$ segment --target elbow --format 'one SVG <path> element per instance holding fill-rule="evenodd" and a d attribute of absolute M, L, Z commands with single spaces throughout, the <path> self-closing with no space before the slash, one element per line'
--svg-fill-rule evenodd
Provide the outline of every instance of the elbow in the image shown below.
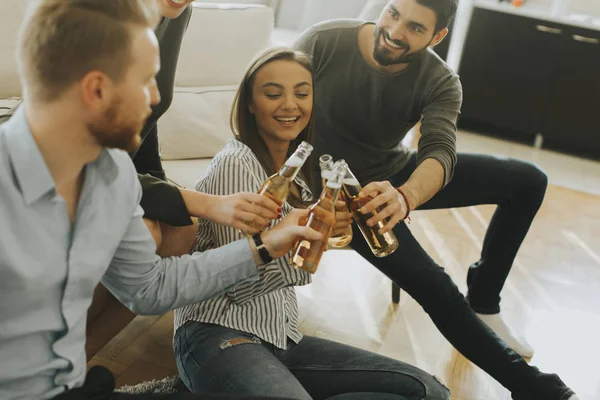
<path fill-rule="evenodd" d="M 451 181 L 455 168 L 457 160 L 454 143 L 446 143 L 442 144 L 439 144 L 435 146 L 426 146 L 419 150 L 417 163 L 420 164 L 425 160 L 431 158 L 437 160 L 442 166 L 444 173 L 443 187 L 445 186 Z"/>
<path fill-rule="evenodd" d="M 131 311 L 137 315 L 145 316 L 160 315 L 165 313 L 171 310 L 170 305 L 158 300 L 161 298 L 159 293 L 153 291 L 151 286 L 149 286 L 138 291 L 127 303 L 124 303 Z"/>
<path fill-rule="evenodd" d="M 146 306 L 142 304 L 138 303 L 132 303 L 126 306 L 134 313 L 134 314 L 142 316 L 148 316 L 152 315 L 149 308 Z"/>
<path fill-rule="evenodd" d="M 446 186 L 452 179 L 454 173 L 457 160 L 456 153 L 454 152 L 450 152 L 445 156 L 443 161 L 441 161 L 444 171 L 444 181 L 443 186 Z"/>
<path fill-rule="evenodd" d="M 135 314 L 142 316 L 149 316 L 165 314 L 167 312 L 171 310 L 165 307 L 161 307 L 155 304 L 152 304 L 146 301 L 134 301 L 126 306 Z"/>

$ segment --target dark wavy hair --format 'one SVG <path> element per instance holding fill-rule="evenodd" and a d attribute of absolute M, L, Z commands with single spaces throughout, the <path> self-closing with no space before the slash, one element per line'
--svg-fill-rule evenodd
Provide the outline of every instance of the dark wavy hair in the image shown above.
<path fill-rule="evenodd" d="M 458 5 L 458 0 L 416 0 L 418 4 L 424 6 L 433 10 L 437 16 L 437 20 L 435 30 L 437 32 L 449 26 L 456 13 Z"/>

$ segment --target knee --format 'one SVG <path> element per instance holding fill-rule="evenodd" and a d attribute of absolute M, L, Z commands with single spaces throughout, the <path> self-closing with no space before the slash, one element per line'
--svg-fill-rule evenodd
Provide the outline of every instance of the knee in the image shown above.
<path fill-rule="evenodd" d="M 414 376 L 419 383 L 419 390 L 411 390 L 411 396 L 406 396 L 406 397 L 423 399 L 434 400 L 447 400 L 451 399 L 451 391 L 439 378 L 422 370 Z"/>
<path fill-rule="evenodd" d="M 184 248 L 185 254 L 189 254 L 194 248 L 196 241 L 198 230 L 198 222 L 197 218 L 192 218 L 192 225 L 185 227 L 185 231 L 183 235 Z"/>
<path fill-rule="evenodd" d="M 528 168 L 527 172 L 529 181 L 531 186 L 538 192 L 545 193 L 548 183 L 548 178 L 545 172 L 540 168 L 534 164 L 528 163 Z"/>
<path fill-rule="evenodd" d="M 156 244 L 157 252 L 160 247 L 161 247 L 162 243 L 162 231 L 160 225 L 157 221 L 146 218 L 143 219 L 143 220 L 151 234 Z"/>
<path fill-rule="evenodd" d="M 162 242 L 158 252 L 158 255 L 162 257 L 183 256 L 181 255 L 189 254 L 194 246 L 196 239 L 196 235 L 198 227 L 198 223 L 196 219 L 192 217 L 192 225 L 181 227 L 174 227 L 161 222 L 159 223 L 162 234 Z"/>
<path fill-rule="evenodd" d="M 440 400 L 451 400 L 451 392 L 449 388 L 437 377 L 428 373 L 424 372 L 419 378 L 423 387 L 424 394 L 423 399 Z"/>
<path fill-rule="evenodd" d="M 431 391 L 430 392 L 430 399 L 449 400 L 451 399 L 451 392 L 449 388 L 437 377 L 433 375 L 433 380 L 437 383 L 433 388 L 430 386 Z"/>
<path fill-rule="evenodd" d="M 548 183 L 548 178 L 545 172 L 533 163 L 518 161 L 518 174 L 521 185 L 520 192 L 522 193 L 522 197 L 521 201 L 538 205 L 543 201 Z"/>

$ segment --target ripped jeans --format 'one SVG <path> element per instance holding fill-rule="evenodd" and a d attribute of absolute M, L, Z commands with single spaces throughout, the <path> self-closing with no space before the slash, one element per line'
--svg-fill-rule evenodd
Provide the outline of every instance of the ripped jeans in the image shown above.
<path fill-rule="evenodd" d="M 174 341 L 175 357 L 182 381 L 194 393 L 232 394 L 281 397 L 304 400 L 320 399 L 339 400 L 441 400 L 451 399 L 449 390 L 429 374 L 413 366 L 381 355 L 339 343 L 319 338 L 306 336 L 297 344 L 288 339 L 288 350 L 283 350 L 261 340 L 253 335 L 216 325 L 189 321 L 177 330 Z"/>

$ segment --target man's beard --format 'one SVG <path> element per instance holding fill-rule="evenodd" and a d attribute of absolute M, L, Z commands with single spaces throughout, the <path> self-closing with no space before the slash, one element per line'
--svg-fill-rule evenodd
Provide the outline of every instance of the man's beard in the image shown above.
<path fill-rule="evenodd" d="M 392 40 L 387 33 L 381 28 L 377 28 L 375 31 L 375 41 L 373 53 L 373 57 L 377 63 L 383 66 L 388 66 L 400 64 L 408 64 L 419 60 L 424 57 L 427 51 L 430 41 L 424 48 L 411 52 L 411 48 L 409 44 L 402 40 Z M 392 52 L 383 46 L 379 41 L 384 40 L 384 36 L 388 38 L 391 43 L 402 47 L 405 51 L 402 55 L 394 56 Z"/>
<path fill-rule="evenodd" d="M 109 108 L 101 119 L 92 122 L 87 126 L 92 135 L 102 147 L 121 149 L 130 152 L 136 149 L 141 142 L 140 133 L 145 123 L 145 119 L 138 121 L 132 119 L 128 119 L 122 109 L 122 101 L 116 100 Z"/>

